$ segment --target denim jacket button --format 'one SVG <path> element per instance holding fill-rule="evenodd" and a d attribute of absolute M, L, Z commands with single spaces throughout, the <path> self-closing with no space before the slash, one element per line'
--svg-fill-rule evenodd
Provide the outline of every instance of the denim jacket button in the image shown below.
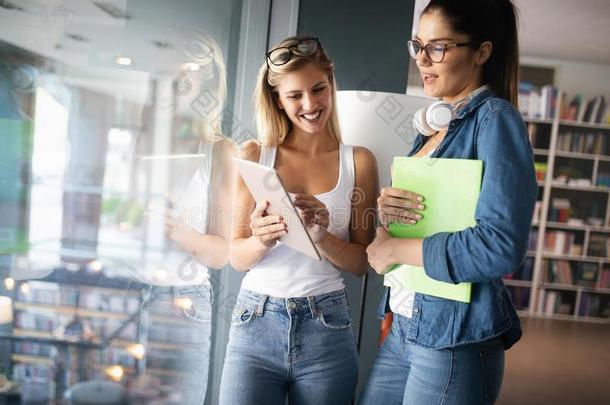
<path fill-rule="evenodd" d="M 413 309 L 413 313 L 417 313 L 415 314 L 419 313 L 419 309 L 418 308 L 414 308 L 416 309 Z"/>
<path fill-rule="evenodd" d="M 290 310 L 294 310 L 296 308 L 296 304 L 292 301 L 288 302 L 288 309 Z"/>

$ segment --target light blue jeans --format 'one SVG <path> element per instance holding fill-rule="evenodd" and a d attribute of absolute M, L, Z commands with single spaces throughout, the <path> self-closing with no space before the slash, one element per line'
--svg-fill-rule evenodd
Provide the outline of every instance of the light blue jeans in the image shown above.
<path fill-rule="evenodd" d="M 357 352 L 346 293 L 342 290 L 313 297 L 284 299 L 271 297 L 241 289 L 235 307 L 220 388 L 220 405 L 283 405 L 287 396 L 291 405 L 338 405 L 349 404 L 352 399 L 358 376 Z"/>
<path fill-rule="evenodd" d="M 497 338 L 483 342 L 450 349 L 430 349 L 415 345 L 406 341 L 406 335 L 409 319 L 395 313 L 391 330 L 379 351 L 360 398 L 359 405 L 434 405 L 438 404 L 449 405 L 466 405 L 493 404 L 500 391 L 504 368 L 504 347 L 501 339 Z"/>

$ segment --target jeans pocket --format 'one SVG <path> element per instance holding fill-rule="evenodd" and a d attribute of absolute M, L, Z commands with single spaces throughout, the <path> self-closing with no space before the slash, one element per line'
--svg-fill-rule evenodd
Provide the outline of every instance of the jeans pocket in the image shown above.
<path fill-rule="evenodd" d="M 502 384 L 504 369 L 504 357 L 505 355 L 503 347 L 497 349 L 488 351 L 480 352 L 480 356 L 482 369 L 484 394 L 485 400 L 491 403 L 495 402 L 499 394 Z"/>
<path fill-rule="evenodd" d="M 323 310 L 319 311 L 318 319 L 322 325 L 329 329 L 335 330 L 339 330 L 346 329 L 351 327 L 352 323 L 348 308 L 349 307 L 345 306 L 340 308 L 332 310 Z"/>
<path fill-rule="evenodd" d="M 209 294 L 205 294 L 199 291 L 183 296 L 191 300 L 191 305 L 183 308 L 183 312 L 186 317 L 191 320 L 195 321 L 199 323 L 210 323 L 212 310 Z"/>
<path fill-rule="evenodd" d="M 235 308 L 233 313 L 231 322 L 231 326 L 240 327 L 245 326 L 251 324 L 256 317 L 256 313 L 254 309 L 243 306 L 239 306 Z"/>

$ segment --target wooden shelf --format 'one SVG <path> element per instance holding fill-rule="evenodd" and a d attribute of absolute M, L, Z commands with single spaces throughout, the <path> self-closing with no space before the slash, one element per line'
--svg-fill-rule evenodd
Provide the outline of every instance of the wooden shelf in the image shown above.
<path fill-rule="evenodd" d="M 583 231 L 586 230 L 605 233 L 610 233 L 610 227 L 602 227 L 584 224 L 580 225 L 560 222 L 556 222 L 548 221 L 546 224 L 547 228 L 561 229 L 570 230 L 579 230 Z"/>
<path fill-rule="evenodd" d="M 560 254 L 556 254 L 548 252 L 543 252 L 542 257 L 548 259 L 562 260 L 575 261 L 587 262 L 602 263 L 602 264 L 606 263 L 610 263 L 610 259 L 601 257 L 581 256 L 566 255 Z"/>
<path fill-rule="evenodd" d="M 523 117 L 524 121 L 524 122 L 528 123 L 543 124 L 553 124 L 554 120 L 552 119 L 547 119 L 528 117 Z"/>
<path fill-rule="evenodd" d="M 551 183 L 551 187 L 554 189 L 561 189 L 577 191 L 594 192 L 606 193 L 610 192 L 610 188 L 606 187 L 596 186 L 575 186 L 567 184 L 557 183 Z"/>
<path fill-rule="evenodd" d="M 171 370 L 155 368 L 147 368 L 145 372 L 148 373 L 158 375 L 166 376 L 179 377 L 183 377 L 187 374 L 186 372 L 182 372 Z"/>
<path fill-rule="evenodd" d="M 63 306 L 55 306 L 51 305 L 18 301 L 13 304 L 16 310 L 27 310 L 29 309 L 37 311 L 50 312 L 69 315 L 78 315 L 85 318 L 98 317 L 111 319 L 124 320 L 128 319 L 130 315 L 125 313 L 120 313 L 108 312 L 97 310 L 91 310 L 77 307 Z"/>
<path fill-rule="evenodd" d="M 590 287 L 568 284 L 563 284 L 557 283 L 545 282 L 540 285 L 541 288 L 555 290 L 580 291 L 588 293 L 606 294 L 610 294 L 610 289 L 599 288 L 595 287 Z"/>
<path fill-rule="evenodd" d="M 583 153 L 567 151 L 556 151 L 554 155 L 559 157 L 574 158 L 587 160 L 591 160 L 610 161 L 610 156 Z"/>
<path fill-rule="evenodd" d="M 577 121 L 563 120 L 559 120 L 559 125 L 562 126 L 576 127 L 580 128 L 593 129 L 610 130 L 610 125 L 606 124 L 598 123 L 589 123 Z"/>
<path fill-rule="evenodd" d="M 12 354 L 11 358 L 13 362 L 30 363 L 34 364 L 38 364 L 50 366 L 54 364 L 53 360 L 48 357 L 32 355 L 20 354 L 14 353 L 16 354 Z"/>
<path fill-rule="evenodd" d="M 526 287 L 531 288 L 532 284 L 532 282 L 527 280 L 521 280 L 507 279 L 503 279 L 504 283 L 508 286 L 519 287 Z"/>

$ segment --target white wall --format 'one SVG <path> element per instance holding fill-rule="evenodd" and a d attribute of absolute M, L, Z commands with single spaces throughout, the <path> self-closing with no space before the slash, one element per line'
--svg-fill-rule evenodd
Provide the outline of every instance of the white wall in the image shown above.
<path fill-rule="evenodd" d="M 570 96 L 580 93 L 587 98 L 604 94 L 606 98 L 610 98 L 610 65 L 559 59 L 554 59 L 531 56 L 521 56 L 520 64 L 525 65 L 529 65 L 555 68 L 555 85 L 561 90 L 566 92 Z"/>

